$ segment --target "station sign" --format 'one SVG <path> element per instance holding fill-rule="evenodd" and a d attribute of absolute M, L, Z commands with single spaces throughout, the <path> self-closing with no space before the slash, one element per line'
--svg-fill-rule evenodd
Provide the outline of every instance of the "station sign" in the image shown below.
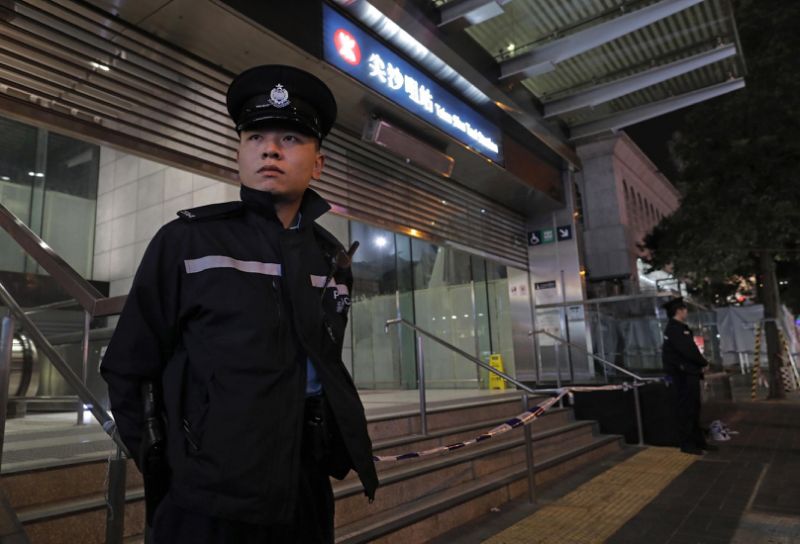
<path fill-rule="evenodd" d="M 323 55 L 325 60 L 406 110 L 439 128 L 454 138 L 495 162 L 502 164 L 501 131 L 465 103 L 437 83 L 430 77 L 326 4 L 323 4 Z"/>

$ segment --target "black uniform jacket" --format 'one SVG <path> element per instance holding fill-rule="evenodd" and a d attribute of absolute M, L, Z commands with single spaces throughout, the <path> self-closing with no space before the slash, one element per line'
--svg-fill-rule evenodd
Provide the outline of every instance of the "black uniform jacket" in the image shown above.
<path fill-rule="evenodd" d="M 702 375 L 704 367 L 708 366 L 708 362 L 703 356 L 694 341 L 692 331 L 686 324 L 674 319 L 670 319 L 664 331 L 664 341 L 662 347 L 662 362 L 665 373 L 671 376 L 676 376 L 683 374 Z"/>
<path fill-rule="evenodd" d="M 363 407 L 341 356 L 352 278 L 350 269 L 340 270 L 322 291 L 335 253 L 342 245 L 314 222 L 330 206 L 312 190 L 305 191 L 298 229 L 284 229 L 275 214 L 269 194 L 242 187 L 242 200 L 181 211 L 180 218 L 162 227 L 147 248 L 116 329 L 100 369 L 109 386 L 110 403 L 121 437 L 134 456 L 139 452 L 142 435 L 141 380 L 161 382 L 167 423 L 168 458 L 172 473 L 171 496 L 183 507 L 209 515 L 260 524 L 290 522 L 294 510 L 300 462 L 300 444 L 306 380 L 306 356 L 311 358 L 336 421 L 346 452 L 342 466 L 332 468 L 332 476 L 343 478 L 351 467 L 357 471 L 369 498 L 373 498 L 377 481 Z"/>

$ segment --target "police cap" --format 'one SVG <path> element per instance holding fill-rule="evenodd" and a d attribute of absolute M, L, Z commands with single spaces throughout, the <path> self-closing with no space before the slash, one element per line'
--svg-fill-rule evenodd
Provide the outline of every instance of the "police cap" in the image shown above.
<path fill-rule="evenodd" d="M 670 317 L 674 316 L 677 310 L 688 307 L 682 298 L 675 298 L 666 302 L 662 306 Z"/>
<path fill-rule="evenodd" d="M 237 75 L 229 86 L 226 99 L 228 111 L 239 132 L 272 123 L 290 123 L 322 140 L 327 135 L 334 123 L 337 111 L 336 101 L 330 89 L 316 76 L 295 67 L 279 65 L 264 65 L 251 68 Z"/>

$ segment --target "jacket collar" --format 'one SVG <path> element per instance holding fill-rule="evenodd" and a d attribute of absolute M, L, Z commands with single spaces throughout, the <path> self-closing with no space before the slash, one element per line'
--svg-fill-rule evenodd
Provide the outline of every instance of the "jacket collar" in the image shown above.
<path fill-rule="evenodd" d="M 274 197 L 269 193 L 264 191 L 260 191 L 241 185 L 240 192 L 240 197 L 245 206 L 268 218 L 277 220 L 277 217 L 274 206 Z M 297 226 L 301 227 L 312 223 L 323 214 L 330 210 L 330 206 L 321 196 L 312 189 L 308 188 L 303 195 L 302 201 L 299 210 L 299 218 Z"/>

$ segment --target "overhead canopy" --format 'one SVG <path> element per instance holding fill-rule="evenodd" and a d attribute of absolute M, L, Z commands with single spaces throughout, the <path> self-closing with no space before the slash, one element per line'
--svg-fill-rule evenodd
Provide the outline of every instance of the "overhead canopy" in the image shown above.
<path fill-rule="evenodd" d="M 728 0 L 587 0 L 567 2 L 559 0 L 431 0 L 440 13 L 440 28 L 445 32 L 465 32 L 497 61 L 500 80 L 524 86 L 541 106 L 544 118 L 561 121 L 573 140 L 621 128 L 743 87 L 745 67 L 739 45 L 732 11 Z"/>

